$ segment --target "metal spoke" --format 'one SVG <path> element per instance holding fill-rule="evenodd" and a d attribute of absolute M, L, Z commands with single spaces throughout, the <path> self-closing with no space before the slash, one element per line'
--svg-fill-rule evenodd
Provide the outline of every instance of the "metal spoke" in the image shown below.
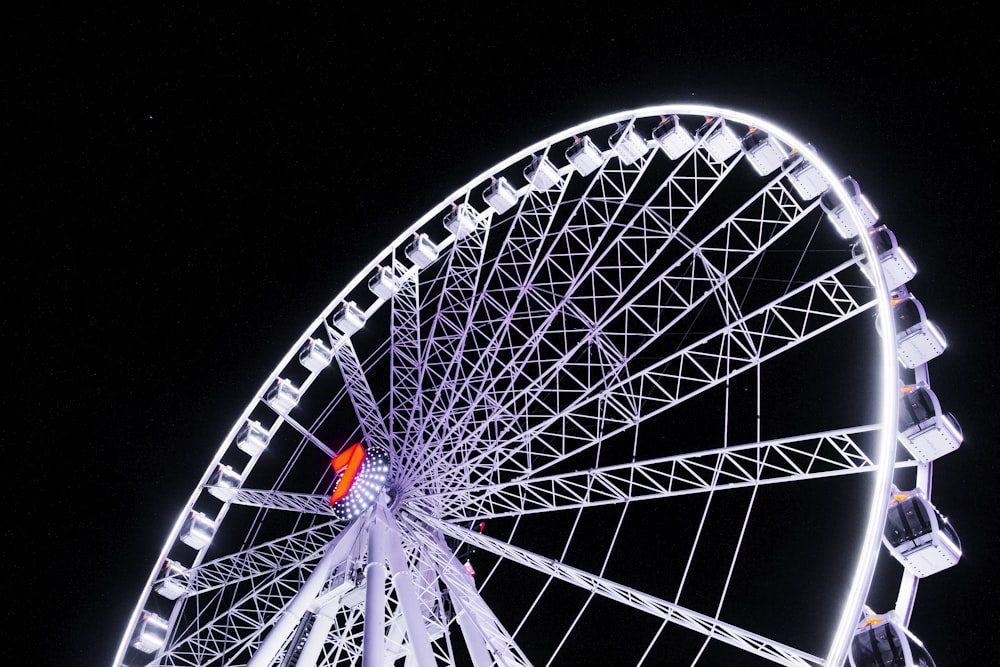
<path fill-rule="evenodd" d="M 187 571 L 188 590 L 187 595 L 199 595 L 221 587 L 235 585 L 241 582 L 257 578 L 270 578 L 278 572 L 319 558 L 325 545 L 340 531 L 342 524 L 337 521 L 328 521 L 299 531 L 278 539 L 208 561 Z"/>
<path fill-rule="evenodd" d="M 585 364 L 571 361 L 588 345 L 598 348 L 607 360 L 607 375 L 622 371 L 630 358 L 636 357 L 692 310 L 699 307 L 719 289 L 720 281 L 714 276 L 692 278 L 681 271 L 690 258 L 701 258 L 709 254 L 705 249 L 717 239 L 731 234 L 730 227 L 747 224 L 739 212 L 720 225 L 702 241 L 692 245 L 662 276 L 622 303 L 615 303 L 601 318 L 601 322 L 592 322 L 579 315 L 590 334 L 566 351 L 556 350 L 553 359 L 530 359 L 540 370 L 529 386 L 519 387 L 517 396 L 511 394 L 514 383 L 488 398 L 487 421 L 502 418 L 515 408 L 513 401 L 524 402 L 526 396 L 541 395 L 552 390 L 560 391 L 560 380 L 565 380 L 571 391 L 577 391 L 575 375 L 583 370 L 593 371 L 594 361 L 590 356 Z M 745 209 L 756 208 L 769 210 L 773 218 L 756 219 L 757 231 L 752 234 L 760 243 L 752 246 L 731 265 L 729 255 L 722 255 L 720 262 L 733 275 L 747 266 L 766 248 L 778 240 L 787 229 L 813 208 L 796 205 L 782 183 L 776 179 Z M 454 417 L 444 413 L 438 417 L 439 424 L 455 423 L 451 440 L 457 443 L 476 442 L 490 422 L 471 420 L 480 413 L 469 410 L 464 416 Z M 528 361 L 523 359 L 521 364 L 508 366 L 513 377 L 525 375 Z M 751 234 L 748 228 L 740 232 L 743 238 Z M 571 313 L 572 301 L 565 301 L 566 307 Z M 602 374 L 595 382 L 606 381 Z M 712 284 L 707 290 L 700 284 Z M 643 297 L 652 305 L 643 305 Z M 614 333 L 628 330 L 628 335 Z"/>
<path fill-rule="evenodd" d="M 442 584 L 448 591 L 451 599 L 456 606 L 456 619 L 467 639 L 467 644 L 477 665 L 494 663 L 485 661 L 488 654 L 490 660 L 495 660 L 498 664 L 515 666 L 532 664 L 477 591 L 469 575 L 444 543 L 442 534 L 424 525 L 407 520 L 405 516 L 399 520 L 411 539 L 415 538 L 428 560 L 433 563 Z"/>
<path fill-rule="evenodd" d="M 470 479 L 477 483 L 500 465 L 509 465 L 522 471 L 519 477 L 532 475 L 610 435 L 632 428 L 637 424 L 804 342 L 873 307 L 876 301 L 860 301 L 861 295 L 839 276 L 855 266 L 848 261 L 749 314 L 730 327 L 714 332 L 678 351 L 622 378 L 613 378 L 563 406 L 537 398 L 525 401 L 518 417 L 521 424 L 519 432 L 505 434 L 481 448 L 462 465 L 442 473 L 456 478 L 455 483 Z M 628 409 L 631 397 L 640 397 L 645 406 L 640 415 Z M 474 468 L 485 472 L 474 477 Z"/>
<path fill-rule="evenodd" d="M 772 484 L 807 481 L 826 477 L 873 472 L 878 467 L 858 437 L 878 434 L 878 425 L 866 426 L 670 456 L 553 475 L 537 476 L 490 485 L 454 488 L 425 496 L 424 500 L 435 505 L 437 514 L 458 523 L 509 516 L 616 504 Z M 915 461 L 898 462 L 896 467 L 910 467 Z"/>
<path fill-rule="evenodd" d="M 659 107 L 596 119 L 539 142 L 474 178 L 406 228 L 346 284 L 259 387 L 214 456 L 169 534 L 131 618 L 114 664 L 309 667 L 461 664 L 525 666 L 580 659 L 579 639 L 617 622 L 603 640 L 614 664 L 762 662 L 799 666 L 843 661 L 871 580 L 893 470 L 914 467 L 929 496 L 929 467 L 890 449 L 896 431 L 897 383 L 929 382 L 926 366 L 894 375 L 892 308 L 861 205 L 811 148 L 778 128 L 764 131 L 746 114 L 692 106 Z M 797 573 L 777 607 L 800 609 L 816 622 L 809 628 L 786 628 L 754 606 L 774 571 Z M 808 598 L 829 571 L 845 594 L 840 611 Z M 837 529 L 816 535 L 788 509 L 837 519 Z M 379 455 L 377 475 L 361 474 L 358 441 Z M 899 589 L 907 620 L 917 580 L 910 576 Z M 849 207 L 848 225 L 831 205 Z M 877 313 L 877 329 L 858 315 Z M 349 523 L 333 518 L 350 506 Z M 332 478 L 340 504 L 330 505 Z"/>
<path fill-rule="evenodd" d="M 612 600 L 741 649 L 747 652 L 783 665 L 798 665 L 823 664 L 821 659 L 802 651 L 653 596 L 478 533 L 456 526 L 425 513 L 414 512 L 415 520 L 456 539 L 469 543 L 498 556 Z"/>
<path fill-rule="evenodd" d="M 419 305 L 419 283 L 416 273 L 409 273 L 406 279 L 401 279 L 391 303 L 389 335 L 391 336 L 389 367 L 390 387 L 389 429 L 393 444 L 392 451 L 399 456 L 406 456 L 409 446 L 407 423 L 409 414 L 420 414 L 422 407 L 420 395 L 419 366 L 421 343 L 421 327 Z M 403 266 L 397 263 L 396 270 L 402 272 Z"/>
<path fill-rule="evenodd" d="M 232 492 L 230 503 L 250 507 L 256 507 L 269 510 L 287 511 L 305 515 L 332 516 L 333 512 L 329 500 L 329 495 L 309 494 L 241 488 Z"/>
<path fill-rule="evenodd" d="M 350 340 L 346 338 L 340 338 L 334 342 L 334 352 L 342 373 L 352 403 L 366 442 L 382 447 L 386 451 L 390 451 L 391 444 L 385 421 L 374 397 L 361 364 Z"/>
<path fill-rule="evenodd" d="M 427 419 L 434 426 L 426 440 L 461 441 L 463 436 L 453 428 L 451 436 L 443 437 L 439 431 L 453 423 L 463 423 L 451 415 L 460 396 L 469 405 L 464 414 L 470 415 L 486 396 L 493 396 L 494 388 L 523 372 L 526 351 L 546 350 L 549 336 L 579 338 L 579 327 L 568 323 L 558 326 L 566 316 L 564 309 L 574 293 L 585 289 L 591 277 L 599 276 L 602 283 L 626 281 L 626 285 L 618 284 L 620 291 L 638 279 L 639 274 L 623 270 L 614 248 L 629 245 L 628 240 L 634 236 L 633 251 L 642 253 L 641 264 L 646 264 L 656 257 L 656 248 L 666 240 L 676 237 L 678 231 L 732 169 L 733 164 L 716 165 L 697 150 L 690 154 L 690 162 L 694 167 L 692 175 L 682 176 L 684 163 L 656 189 L 667 201 L 667 205 L 654 203 L 655 195 L 635 213 L 621 205 L 626 191 L 616 190 L 614 194 L 621 202 L 613 209 L 605 196 L 599 209 L 577 204 L 570 216 L 571 221 L 559 235 L 548 253 L 537 260 L 531 274 L 521 283 L 531 286 L 518 292 L 518 300 L 500 313 L 503 325 L 491 336 L 485 348 L 469 350 L 474 363 L 465 371 L 462 383 L 454 387 L 448 411 Z M 557 342 L 553 349 L 557 356 L 544 364 L 556 367 L 566 344 Z M 633 175 L 628 185 L 634 188 L 645 169 Z M 591 287 L 587 292 L 593 300 L 600 300 L 599 292 Z M 615 222 L 622 213 L 629 213 L 624 222 Z M 488 321 L 493 317 L 487 312 L 479 321 Z M 641 161 L 643 169 L 653 161 Z M 658 243 L 650 246 L 649 239 L 656 239 Z"/>

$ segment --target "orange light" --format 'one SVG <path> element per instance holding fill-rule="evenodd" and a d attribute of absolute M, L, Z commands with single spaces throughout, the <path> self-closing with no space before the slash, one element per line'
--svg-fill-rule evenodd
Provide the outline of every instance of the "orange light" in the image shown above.
<path fill-rule="evenodd" d="M 351 487 L 365 457 L 366 453 L 361 443 L 356 443 L 336 456 L 331 464 L 337 473 L 343 473 L 339 480 L 329 501 L 331 506 L 346 496 Z"/>
<path fill-rule="evenodd" d="M 893 496 L 892 501 L 893 502 L 898 502 L 907 499 L 909 496 L 909 494 L 898 494 Z"/>
<path fill-rule="evenodd" d="M 914 391 L 915 387 L 912 385 L 903 386 L 900 390 L 901 395 L 904 395 L 913 391 Z"/>
<path fill-rule="evenodd" d="M 863 625 L 867 626 L 874 625 L 878 623 L 882 622 L 882 618 L 873 617 L 873 618 L 866 619 L 866 620 Z"/>

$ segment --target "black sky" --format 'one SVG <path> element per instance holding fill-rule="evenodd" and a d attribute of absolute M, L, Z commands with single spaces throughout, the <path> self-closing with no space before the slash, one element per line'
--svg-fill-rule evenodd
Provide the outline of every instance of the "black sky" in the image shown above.
<path fill-rule="evenodd" d="M 186 5 L 28 10 L 5 22 L 3 77 L 4 335 L 10 373 L 1 441 L 7 459 L 2 588 L 4 631 L 0 659 L 5 665 L 24 651 L 40 655 L 28 664 L 107 665 L 161 543 L 223 435 L 282 354 L 334 294 L 372 255 L 455 188 L 522 147 L 597 115 L 664 102 L 704 102 L 742 109 L 780 122 L 812 143 L 837 168 L 856 177 L 922 270 L 911 287 L 949 338 L 951 350 L 931 367 L 935 390 L 965 427 L 967 445 L 938 465 L 933 498 L 961 532 L 967 554 L 961 566 L 924 583 L 914 622 L 940 665 L 991 664 L 998 563 L 995 434 L 998 220 L 995 165 L 997 114 L 991 99 L 998 43 L 978 3 L 950 3 L 948 11 L 859 9 L 840 3 L 730 10 L 713 3 L 690 6 L 614 4 L 597 13 L 553 8 L 461 11 L 381 4 L 349 13 L 317 2 L 220 9 Z"/>

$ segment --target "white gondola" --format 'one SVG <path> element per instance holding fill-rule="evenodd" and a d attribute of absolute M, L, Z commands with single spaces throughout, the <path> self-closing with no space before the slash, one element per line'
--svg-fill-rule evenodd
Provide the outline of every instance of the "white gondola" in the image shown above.
<path fill-rule="evenodd" d="M 462 239 L 475 231 L 477 224 L 476 219 L 477 213 L 472 207 L 467 204 L 453 205 L 443 219 L 443 226 L 458 239 Z"/>
<path fill-rule="evenodd" d="M 935 663 L 922 643 L 897 620 L 894 611 L 883 614 L 873 614 L 866 612 L 854 635 L 849 656 L 851 667 L 935 667 Z"/>
<path fill-rule="evenodd" d="M 883 542 L 894 558 L 917 577 L 925 577 L 956 565 L 962 557 L 961 545 L 957 533 L 951 525 L 926 498 L 922 490 L 916 489 L 905 493 L 895 493 L 890 503 L 883 535 Z"/>
<path fill-rule="evenodd" d="M 209 544 L 215 533 L 216 525 L 214 521 L 210 519 L 202 512 L 192 511 L 185 521 L 180 534 L 180 540 L 185 544 L 197 550 L 200 550 Z"/>
<path fill-rule="evenodd" d="M 164 598 L 171 600 L 176 600 L 189 589 L 190 581 L 188 570 L 175 561 L 168 558 L 164 563 L 157 581 L 154 587 L 155 591 Z"/>
<path fill-rule="evenodd" d="M 937 396 L 924 383 L 908 385 L 901 389 L 899 409 L 899 434 L 901 442 L 914 458 L 922 462 L 929 462 L 958 449 L 963 440 L 963 434 L 960 426 L 951 414 L 943 414 Z"/>
<path fill-rule="evenodd" d="M 912 280 L 918 271 L 912 259 L 898 246 L 895 235 L 886 226 L 879 226 L 869 231 L 875 251 L 878 255 L 882 272 L 889 290 L 895 289 Z"/>
<path fill-rule="evenodd" d="M 616 153 L 623 165 L 631 165 L 646 154 L 650 150 L 645 141 L 635 130 L 631 123 L 620 123 L 609 139 L 609 146 Z"/>
<path fill-rule="evenodd" d="M 439 255 L 439 250 L 426 234 L 420 234 L 414 236 L 413 240 L 407 246 L 404 251 L 405 255 L 419 268 L 424 268 L 435 262 Z"/>
<path fill-rule="evenodd" d="M 526 179 L 532 186 L 539 190 L 547 190 L 555 186 L 559 181 L 559 173 L 555 166 L 546 158 L 540 155 L 535 155 L 523 172 Z"/>
<path fill-rule="evenodd" d="M 251 456 L 257 456 L 268 445 L 270 438 L 269 432 L 257 421 L 248 420 L 238 433 L 236 440 L 237 447 Z"/>
<path fill-rule="evenodd" d="M 219 464 L 209 479 L 209 484 L 208 493 L 225 502 L 232 500 L 242 483 L 242 477 L 227 465 Z"/>
<path fill-rule="evenodd" d="M 491 180 L 491 184 L 483 191 L 483 198 L 498 214 L 502 214 L 517 204 L 517 192 L 505 177 L 499 177 Z"/>
<path fill-rule="evenodd" d="M 765 176 L 779 168 L 788 156 L 787 152 L 783 146 L 766 132 L 752 127 L 741 141 L 742 148 L 747 159 L 760 176 Z"/>
<path fill-rule="evenodd" d="M 724 119 L 707 118 L 705 123 L 696 133 L 695 137 L 703 139 L 703 145 L 715 161 L 722 162 L 728 159 L 741 150 L 741 144 L 740 140 L 731 128 L 727 126 Z"/>
<path fill-rule="evenodd" d="M 333 358 L 333 351 L 320 340 L 310 338 L 303 347 L 299 354 L 299 362 L 310 371 L 317 372 L 321 371 L 328 367 Z"/>
<path fill-rule="evenodd" d="M 675 160 L 685 154 L 694 146 L 695 140 L 688 131 L 681 123 L 677 115 L 662 117 L 659 125 L 653 130 L 652 135 L 669 158 Z"/>
<path fill-rule="evenodd" d="M 167 620 L 153 613 L 143 610 L 132 637 L 132 646 L 145 653 L 153 653 L 163 647 L 167 639 L 169 626 Z"/>
<path fill-rule="evenodd" d="M 829 190 L 829 182 L 819 169 L 814 165 L 800 152 L 793 150 L 789 157 L 784 160 L 782 167 L 787 173 L 788 180 L 800 197 L 804 200 L 809 201 Z"/>
<path fill-rule="evenodd" d="M 396 281 L 396 277 L 390 268 L 384 266 L 378 268 L 375 274 L 369 279 L 368 284 L 369 289 L 373 294 L 382 299 L 387 300 L 391 298 L 397 293 L 399 288 Z"/>
<path fill-rule="evenodd" d="M 297 405 L 301 395 L 301 391 L 290 380 L 282 378 L 277 378 L 271 385 L 265 394 L 265 401 L 278 412 L 285 413 L 289 412 Z"/>
<path fill-rule="evenodd" d="M 581 176 L 587 176 L 598 168 L 603 164 L 603 154 L 588 136 L 574 138 L 573 144 L 566 150 L 565 155 L 569 162 L 574 166 Z"/>
<path fill-rule="evenodd" d="M 363 310 L 357 306 L 356 302 L 352 301 L 344 301 L 332 314 L 332 323 L 346 335 L 350 335 L 364 327 L 366 320 L 366 316 Z"/>
<path fill-rule="evenodd" d="M 852 238 L 856 236 L 857 232 L 851 220 L 847 204 L 837 196 L 835 192 L 831 189 L 823 195 L 820 202 L 829 219 L 843 238 Z M 840 181 L 848 195 L 848 201 L 859 214 L 867 229 L 872 227 L 879 221 L 879 214 L 876 208 L 861 191 L 857 181 L 850 177 L 846 177 Z"/>
<path fill-rule="evenodd" d="M 927 319 L 922 305 L 912 295 L 905 298 L 893 300 L 893 311 L 896 327 L 897 358 L 904 367 L 912 369 L 925 364 L 943 353 L 947 346 L 943 334 Z"/>

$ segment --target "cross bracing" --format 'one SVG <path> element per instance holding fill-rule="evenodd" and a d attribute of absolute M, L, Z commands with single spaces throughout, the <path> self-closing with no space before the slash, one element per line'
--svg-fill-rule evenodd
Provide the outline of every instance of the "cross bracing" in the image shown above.
<path fill-rule="evenodd" d="M 438 291 L 438 299 L 429 329 L 428 342 L 424 349 L 420 366 L 436 381 L 441 381 L 449 377 L 448 371 L 455 358 L 463 354 L 466 337 L 462 334 L 469 328 L 472 315 L 471 306 L 478 289 L 479 276 L 484 262 L 484 256 L 489 227 L 486 221 L 473 232 L 456 242 L 447 259 L 448 265 L 442 275 L 447 278 L 446 284 L 441 285 Z"/>
<path fill-rule="evenodd" d="M 366 442 L 379 446 L 389 452 L 391 443 L 384 420 L 353 346 L 349 339 L 341 339 L 335 346 L 334 350 L 337 361 L 344 378 L 344 384 L 348 392 Z"/>
<path fill-rule="evenodd" d="M 330 520 L 298 531 L 289 535 L 208 561 L 188 570 L 189 594 L 197 595 L 219 587 L 235 584 L 245 580 L 263 576 L 268 577 L 285 568 L 319 557 L 324 547 L 343 527 L 342 522 Z"/>
<path fill-rule="evenodd" d="M 423 264 L 401 250 L 413 233 L 440 234 L 441 211 L 430 213 L 371 262 L 394 274 L 392 295 L 381 281 L 373 306 L 364 306 L 363 276 L 337 298 L 361 303 L 369 324 L 344 334 L 324 319 L 312 336 L 327 334 L 337 362 L 327 371 L 286 373 L 304 393 L 322 372 L 333 399 L 317 416 L 314 403 L 277 409 L 268 434 L 291 427 L 303 438 L 289 456 L 286 437 L 261 453 L 227 455 L 240 480 L 199 484 L 224 506 L 210 518 L 255 515 L 253 525 L 319 522 L 317 527 L 262 546 L 252 530 L 241 548 L 210 561 L 200 550 L 168 618 L 174 637 L 148 664 L 316 665 L 454 663 L 459 652 L 478 666 L 531 664 L 538 647 L 528 641 L 537 603 L 554 595 L 545 582 L 523 619 L 505 628 L 498 614 L 513 565 L 585 592 L 540 660 L 555 664 L 570 652 L 603 600 L 662 622 L 638 661 L 654 660 L 664 626 L 704 640 L 692 663 L 723 644 L 777 664 L 819 664 L 817 656 L 725 621 L 736 604 L 728 591 L 744 537 L 724 546 L 725 584 L 710 602 L 698 605 L 644 586 L 615 582 L 603 567 L 618 554 L 619 532 L 635 528 L 626 518 L 671 498 L 671 510 L 701 502 L 701 523 L 692 517 L 699 533 L 727 499 L 750 500 L 740 521 L 746 531 L 758 488 L 776 495 L 830 482 L 853 485 L 886 470 L 873 445 L 887 425 L 781 428 L 772 423 L 771 388 L 761 389 L 761 368 L 788 367 L 836 335 L 862 330 L 850 321 L 882 304 L 847 247 L 827 244 L 817 200 L 805 201 L 785 170 L 793 160 L 746 188 L 750 168 L 739 149 L 722 158 L 706 142 L 722 122 L 708 121 L 687 153 L 669 159 L 650 138 L 629 156 L 615 148 L 603 151 L 593 172 L 564 165 L 540 185 L 533 180 L 497 209 L 479 205 L 480 183 L 448 198 L 478 210 L 475 228 L 443 239 L 438 260 Z M 363 544 L 343 563 L 361 568 L 348 578 L 328 577 L 321 591 L 303 596 L 342 525 L 328 522 L 330 469 L 303 471 L 299 453 L 314 448 L 329 456 L 348 431 L 366 443 L 387 444 L 393 460 L 387 499 L 362 520 Z M 594 517 L 612 516 L 602 566 L 569 567 L 563 557 L 518 544 L 531 536 L 528 526 L 569 527 L 562 551 L 587 543 L 584 525 Z M 691 404 L 719 411 L 721 436 L 647 438 Z M 498 556 L 485 575 L 470 576 L 469 547 Z M 515 527 L 506 541 L 468 528 L 484 519 Z M 701 560 L 697 536 L 680 580 Z M 562 145 L 532 149 L 557 161 Z M 769 433 L 791 437 L 761 439 L 762 414 Z M 493 172 L 512 180 L 511 161 Z M 872 418 L 854 415 L 838 423 L 856 424 Z M 187 545 L 170 552 L 184 564 Z"/>
<path fill-rule="evenodd" d="M 688 312 L 712 292 L 700 289 L 698 298 L 685 297 L 680 293 L 693 294 L 696 281 L 683 275 L 677 276 L 668 270 L 661 279 L 653 283 L 618 310 L 613 309 L 603 314 L 602 328 L 592 325 L 588 341 L 614 339 L 616 330 L 628 330 L 629 336 L 622 336 L 615 342 L 627 351 L 631 340 L 636 346 L 670 328 L 662 322 L 665 316 L 674 315 L 671 324 L 676 321 L 678 313 Z M 788 203 L 791 199 L 783 185 L 779 181 L 775 181 L 760 194 L 761 207 L 766 207 L 766 202 L 782 202 L 775 210 L 783 212 L 791 218 L 758 221 L 759 229 L 773 228 L 761 246 L 741 254 L 742 262 L 732 269 L 733 272 L 743 268 L 762 250 L 779 238 L 782 230 L 795 222 L 810 209 Z M 565 341 L 551 347 L 552 358 L 539 357 L 534 363 L 542 372 L 533 374 L 557 374 L 584 342 L 580 341 L 568 352 L 559 346 Z M 498 377 L 524 375 L 527 364 L 517 365 L 516 358 L 506 368 L 495 371 L 492 386 L 500 384 Z M 581 327 L 576 321 L 566 325 L 563 332 L 557 329 L 546 333 L 558 335 L 562 333 L 572 335 L 579 341 Z M 734 215 L 709 236 L 708 241 L 727 232 L 728 227 L 740 219 Z M 547 316 L 547 325 L 553 324 L 552 304 L 544 303 L 539 309 L 540 317 Z M 441 425 L 454 422 L 455 418 L 446 413 L 438 413 L 435 423 Z M 568 311 L 575 302 L 565 299 L 556 305 Z M 442 440 L 463 439 L 470 434 L 460 432 L 456 435 Z M 471 357 L 478 361 L 488 350 L 478 350 Z M 464 374 L 467 382 L 476 375 L 473 368 Z M 478 397 L 492 395 L 480 385 Z M 646 305 L 640 300 L 643 295 L 656 306 Z M 523 353 L 526 347 L 508 351 L 512 354 Z M 693 255 L 700 247 L 695 245 L 688 253 Z M 681 266 L 685 257 L 675 262 L 675 267 Z M 502 398 L 493 397 L 494 401 L 502 403 Z M 512 383 L 506 386 L 507 392 L 511 391 Z M 651 294 L 658 298 L 648 299 Z M 663 298 L 667 293 L 671 298 Z"/>
<path fill-rule="evenodd" d="M 435 513 L 459 523 L 528 513 L 578 509 L 584 507 L 670 497 L 680 495 L 787 482 L 798 482 L 828 476 L 871 472 L 877 467 L 854 436 L 875 433 L 877 425 L 824 433 L 812 434 L 765 442 L 746 444 L 553 475 L 534 476 L 519 480 L 490 485 L 452 488 L 423 498 L 438 508 Z"/>
<path fill-rule="evenodd" d="M 853 293 L 854 289 L 840 279 L 840 274 L 853 269 L 852 261 L 829 271 L 742 318 L 738 324 L 712 333 L 624 378 L 593 387 L 587 392 L 574 391 L 564 404 L 558 404 L 559 387 L 551 389 L 556 399 L 525 401 L 515 413 L 521 420 L 521 429 L 482 448 L 444 474 L 459 478 L 483 464 L 488 471 L 497 462 L 514 456 L 526 440 L 535 443 L 534 460 L 527 462 L 525 470 L 536 473 L 555 461 L 595 442 L 602 428 L 606 436 L 609 420 L 619 430 L 629 429 L 641 419 L 647 419 L 739 373 L 752 368 L 874 306 L 874 301 L 860 302 Z M 624 404 L 613 400 L 617 394 L 641 397 L 646 407 L 640 415 L 627 410 Z M 616 416 L 598 415 L 598 407 L 606 401 L 620 410 Z"/>
<path fill-rule="evenodd" d="M 391 302 L 390 319 L 390 334 L 391 338 L 389 366 L 390 385 L 389 428 L 393 446 L 392 451 L 404 456 L 409 449 L 406 445 L 410 434 L 407 424 L 409 415 L 420 414 L 423 406 L 420 389 L 419 364 L 421 344 L 420 313 L 418 307 L 420 286 L 416 276 L 402 282 Z"/>
<path fill-rule="evenodd" d="M 544 349 L 546 333 L 581 282 L 581 278 L 599 267 L 601 258 L 614 265 L 614 257 L 610 250 L 638 220 L 653 221 L 658 232 L 674 235 L 734 165 L 715 164 L 699 151 L 693 151 L 658 188 L 656 194 L 665 195 L 666 204 L 656 203 L 656 195 L 651 196 L 645 207 L 654 215 L 637 216 L 621 199 L 613 214 L 590 220 L 579 220 L 581 210 L 592 211 L 578 201 L 564 228 L 556 233 L 547 254 L 536 259 L 527 278 L 533 288 L 522 290 L 518 301 L 501 316 L 500 325 L 485 347 L 474 351 L 472 368 L 463 368 L 462 382 L 455 390 L 455 394 L 474 404 L 479 396 L 489 395 L 490 387 L 510 377 L 510 368 L 520 368 L 516 361 L 528 350 Z M 425 439 L 434 442 L 446 420 L 426 418 L 431 428 Z M 632 188 L 636 185 L 645 168 L 656 159 L 652 156 L 633 172 Z M 608 222 L 620 215 L 629 215 L 631 224 L 614 228 Z M 552 332 L 556 335 L 576 335 L 578 327 L 568 326 Z M 477 322 L 493 321 L 496 317 L 484 312 L 477 317 Z M 558 343 L 552 347 L 556 355 L 564 349 Z M 594 252 L 600 252 L 599 259 L 594 259 Z M 593 180 L 599 182 L 603 171 Z M 686 175 L 685 167 L 690 169 L 691 175 Z M 483 292 L 490 291 L 487 283 Z"/>
<path fill-rule="evenodd" d="M 233 493 L 230 502 L 234 504 L 270 510 L 289 511 L 307 515 L 311 514 L 315 515 L 326 516 L 333 514 L 329 499 L 330 495 L 286 492 L 257 489 L 242 488 Z"/>

